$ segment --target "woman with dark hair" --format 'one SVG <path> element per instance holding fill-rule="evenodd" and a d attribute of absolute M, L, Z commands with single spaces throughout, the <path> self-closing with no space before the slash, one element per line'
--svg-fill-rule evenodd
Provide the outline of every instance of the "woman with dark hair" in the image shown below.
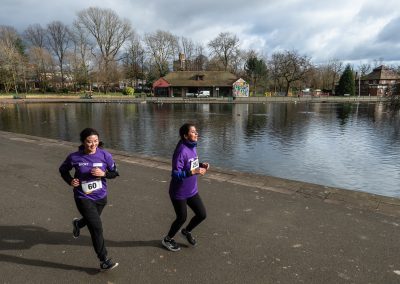
<path fill-rule="evenodd" d="M 107 256 L 107 252 L 104 241 L 102 223 L 100 216 L 107 202 L 107 184 L 106 179 L 111 179 L 119 176 L 117 169 L 111 154 L 102 148 L 103 143 L 99 139 L 99 134 L 94 128 L 84 128 L 80 134 L 80 138 L 81 144 L 77 152 L 69 154 L 64 162 L 60 166 L 59 171 L 64 181 L 73 188 L 75 202 L 78 210 L 82 216 L 80 219 L 76 218 L 72 221 L 73 227 L 73 234 L 74 238 L 78 238 L 80 234 L 80 229 L 87 226 L 91 236 L 93 247 L 100 261 L 100 266 L 101 270 L 109 270 L 118 266 L 118 263 L 114 263 Z M 74 168 L 74 177 L 71 176 L 70 172 Z"/>
<path fill-rule="evenodd" d="M 185 222 L 187 217 L 187 206 L 189 206 L 195 214 L 186 227 L 181 230 L 182 234 L 192 246 L 196 245 L 196 241 L 191 232 L 198 225 L 206 218 L 206 211 L 198 192 L 197 179 L 197 175 L 204 175 L 209 168 L 209 163 L 200 163 L 197 154 L 196 149 L 198 138 L 198 134 L 196 128 L 193 124 L 186 123 L 178 130 L 181 138 L 175 149 L 172 160 L 172 176 L 169 189 L 170 198 L 176 214 L 176 218 L 172 224 L 168 233 L 162 241 L 162 245 L 170 251 L 176 251 L 180 250 L 179 245 L 175 242 L 174 237 Z"/>

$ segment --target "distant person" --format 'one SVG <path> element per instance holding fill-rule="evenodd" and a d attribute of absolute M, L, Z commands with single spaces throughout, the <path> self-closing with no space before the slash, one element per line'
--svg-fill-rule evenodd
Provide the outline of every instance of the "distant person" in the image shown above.
<path fill-rule="evenodd" d="M 196 241 L 192 234 L 192 230 L 202 222 L 206 217 L 206 211 L 198 192 L 197 180 L 197 176 L 206 174 L 209 167 L 209 163 L 200 163 L 197 154 L 196 149 L 198 138 L 198 134 L 196 128 L 193 124 L 186 123 L 180 127 L 179 132 L 181 138 L 175 149 L 172 160 L 172 176 L 169 189 L 170 198 L 176 214 L 176 218 L 172 224 L 168 233 L 162 241 L 162 245 L 170 251 L 180 251 L 179 245 L 175 242 L 174 237 L 178 232 L 187 219 L 187 207 L 188 205 L 195 214 L 186 227 L 181 230 L 182 235 L 186 238 L 190 245 L 196 246 Z"/>
<path fill-rule="evenodd" d="M 80 219 L 76 218 L 72 221 L 73 227 L 73 237 L 78 238 L 80 234 L 80 229 L 87 226 L 91 236 L 93 247 L 100 261 L 100 266 L 101 270 L 110 270 L 118 266 L 118 263 L 112 262 L 111 258 L 108 258 L 103 236 L 103 231 L 102 222 L 100 216 L 107 202 L 107 184 L 106 179 L 111 179 L 119 176 L 116 166 L 110 153 L 102 149 L 103 143 L 99 141 L 99 134 L 94 128 L 84 128 L 80 134 L 81 145 L 77 152 L 70 153 L 60 167 L 59 171 L 62 177 L 67 184 L 73 187 L 74 197 L 77 208 L 82 216 Z M 70 172 L 74 168 L 74 177 L 71 176 Z"/>

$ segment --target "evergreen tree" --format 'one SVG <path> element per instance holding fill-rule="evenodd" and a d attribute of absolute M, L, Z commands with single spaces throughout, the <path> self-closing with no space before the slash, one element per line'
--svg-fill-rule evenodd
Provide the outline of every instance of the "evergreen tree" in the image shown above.
<path fill-rule="evenodd" d="M 349 94 L 350 96 L 354 96 L 355 94 L 355 81 L 354 77 L 353 72 L 349 64 L 348 64 L 345 69 L 339 80 L 339 81 L 335 94 L 339 96 L 344 96 L 345 94 Z"/>
<path fill-rule="evenodd" d="M 256 55 L 251 55 L 247 60 L 245 64 L 244 69 L 248 78 L 249 78 L 253 86 L 253 93 L 256 94 L 257 92 L 257 84 L 261 78 L 267 74 L 267 67 L 263 59 L 258 59 Z"/>

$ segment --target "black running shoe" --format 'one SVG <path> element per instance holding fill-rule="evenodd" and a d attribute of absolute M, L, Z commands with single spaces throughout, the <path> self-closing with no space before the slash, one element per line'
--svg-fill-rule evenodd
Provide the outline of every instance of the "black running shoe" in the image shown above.
<path fill-rule="evenodd" d="M 171 251 L 179 251 L 180 249 L 179 245 L 176 243 L 174 239 L 167 237 L 165 237 L 162 241 L 162 245 L 166 248 Z"/>
<path fill-rule="evenodd" d="M 194 246 L 196 245 L 196 241 L 194 237 L 192 235 L 190 231 L 189 233 L 186 229 L 182 229 L 181 232 L 186 238 L 189 243 Z"/>
<path fill-rule="evenodd" d="M 80 235 L 80 228 L 78 223 L 80 219 L 76 218 L 74 218 L 72 222 L 73 228 L 73 236 L 74 238 L 78 238 Z"/>
<path fill-rule="evenodd" d="M 118 266 L 120 264 L 112 262 L 111 258 L 108 259 L 100 263 L 100 267 L 101 271 L 104 271 L 111 270 Z"/>

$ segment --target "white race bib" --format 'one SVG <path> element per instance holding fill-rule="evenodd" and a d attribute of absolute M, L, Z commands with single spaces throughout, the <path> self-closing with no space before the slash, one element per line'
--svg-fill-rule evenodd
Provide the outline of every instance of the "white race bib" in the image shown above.
<path fill-rule="evenodd" d="M 83 191 L 85 194 L 89 194 L 94 191 L 102 188 L 102 181 L 99 179 L 100 180 L 96 180 L 88 182 L 82 182 L 81 186 Z"/>
<path fill-rule="evenodd" d="M 199 161 L 197 157 L 195 160 L 191 161 L 191 165 L 190 170 L 193 170 L 199 168 Z"/>

